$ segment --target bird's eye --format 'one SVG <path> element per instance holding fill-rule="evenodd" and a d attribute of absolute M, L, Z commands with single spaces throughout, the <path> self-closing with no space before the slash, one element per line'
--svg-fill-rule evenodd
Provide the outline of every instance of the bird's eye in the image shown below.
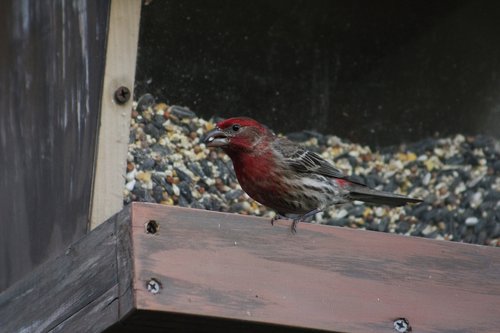
<path fill-rule="evenodd" d="M 240 125 L 236 124 L 232 126 L 232 130 L 235 132 L 239 131 L 240 127 Z"/>

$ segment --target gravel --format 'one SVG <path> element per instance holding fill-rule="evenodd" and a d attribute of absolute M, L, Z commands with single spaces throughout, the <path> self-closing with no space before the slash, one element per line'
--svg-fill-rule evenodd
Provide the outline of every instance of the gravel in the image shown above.
<path fill-rule="evenodd" d="M 371 187 L 424 199 L 422 204 L 393 208 L 382 206 L 369 206 L 358 202 L 330 208 L 314 217 L 312 223 L 317 223 L 431 238 L 496 246 L 500 246 L 500 141 L 483 135 L 469 136 L 458 134 L 444 138 L 429 138 L 417 142 L 388 147 L 376 151 L 367 146 L 352 143 L 332 135 L 325 135 L 312 131 L 289 133 L 289 138 L 318 153 L 349 175 L 354 175 Z M 130 136 L 124 190 L 124 202 L 140 201 L 268 217 L 274 216 L 274 212 L 252 200 L 241 190 L 233 170 L 231 160 L 220 150 L 207 148 L 202 142 L 203 134 L 215 127 L 214 123 L 220 119 L 207 120 L 197 117 L 195 112 L 185 107 L 154 102 L 151 95 L 147 94 L 134 103 L 130 128 Z"/>

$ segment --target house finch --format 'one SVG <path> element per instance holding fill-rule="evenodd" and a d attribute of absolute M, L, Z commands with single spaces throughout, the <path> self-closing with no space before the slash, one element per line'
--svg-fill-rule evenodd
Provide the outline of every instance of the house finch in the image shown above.
<path fill-rule="evenodd" d="M 291 231 L 295 234 L 297 223 L 306 219 L 332 205 L 345 203 L 356 200 L 374 204 L 398 206 L 408 203 L 422 202 L 421 200 L 377 190 L 370 188 L 346 175 L 315 153 L 308 151 L 285 138 L 276 136 L 273 132 L 263 125 L 252 119 L 244 117 L 236 117 L 219 122 L 214 130 L 210 131 L 205 138 L 205 142 L 208 147 L 221 147 L 229 156 L 232 160 L 237 178 L 243 190 L 252 198 L 262 204 L 275 210 L 277 214 L 270 223 L 283 216 L 293 216 Z"/>

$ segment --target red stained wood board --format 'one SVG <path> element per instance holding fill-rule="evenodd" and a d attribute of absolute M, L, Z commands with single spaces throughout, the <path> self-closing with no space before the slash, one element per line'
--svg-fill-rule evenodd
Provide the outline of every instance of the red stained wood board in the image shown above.
<path fill-rule="evenodd" d="M 495 248 L 305 223 L 299 223 L 297 235 L 290 234 L 289 227 L 291 220 L 281 220 L 271 226 L 268 219 L 241 215 L 158 205 L 134 203 L 132 209 L 133 285 L 136 310 L 153 311 L 173 315 L 191 315 L 231 319 L 257 323 L 283 325 L 292 327 L 344 332 L 392 332 L 395 318 L 406 318 L 415 332 L 496 332 L 500 326 L 500 249 Z M 146 287 L 151 278 L 162 284 L 159 293 L 151 293 Z M 154 220 L 160 228 L 154 234 L 145 232 L 145 224 Z"/>

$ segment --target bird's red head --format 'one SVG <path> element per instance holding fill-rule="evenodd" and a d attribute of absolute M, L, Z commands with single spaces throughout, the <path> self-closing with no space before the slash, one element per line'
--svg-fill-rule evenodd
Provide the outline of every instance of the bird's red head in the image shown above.
<path fill-rule="evenodd" d="M 237 151 L 241 152 L 246 151 L 250 151 L 264 139 L 274 135 L 268 128 L 253 119 L 245 117 L 236 117 L 224 120 L 217 123 L 216 128 L 207 134 L 205 141 L 208 147 L 220 147 L 227 151 Z"/>

